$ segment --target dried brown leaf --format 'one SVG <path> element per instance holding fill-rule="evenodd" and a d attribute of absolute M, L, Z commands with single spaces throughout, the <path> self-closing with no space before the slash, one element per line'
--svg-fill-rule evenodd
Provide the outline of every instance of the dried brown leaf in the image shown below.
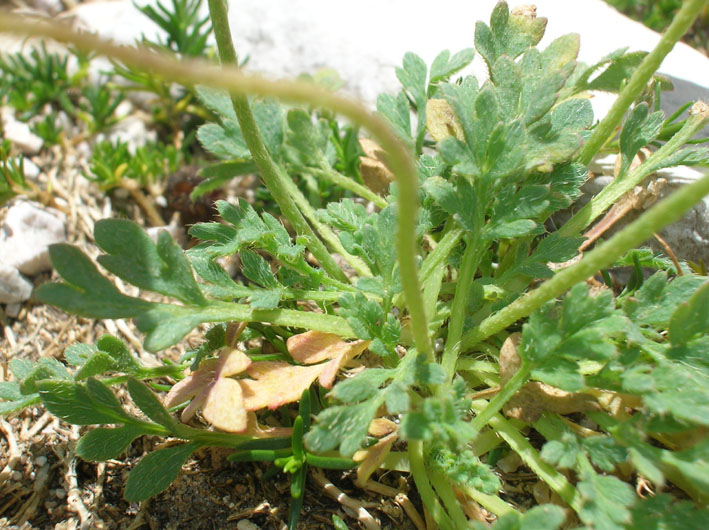
<path fill-rule="evenodd" d="M 244 407 L 244 401 L 241 387 L 238 381 L 230 378 L 219 378 L 211 387 L 202 411 L 204 418 L 208 421 L 215 427 L 228 432 L 243 432 L 247 427 L 247 413 Z"/>
<path fill-rule="evenodd" d="M 360 144 L 365 154 L 360 160 L 360 172 L 364 184 L 377 194 L 384 195 L 388 193 L 389 186 L 394 180 L 394 175 L 388 167 L 385 154 L 381 147 L 372 140 L 365 138 L 359 138 Z"/>
<path fill-rule="evenodd" d="M 216 376 L 219 378 L 232 376 L 241 373 L 249 367 L 252 361 L 245 353 L 237 349 L 231 348 L 225 348 L 220 354 L 216 372 Z"/>
<path fill-rule="evenodd" d="M 593 396 L 589 394 L 568 392 L 540 382 L 529 382 L 522 387 L 519 392 L 508 401 L 504 408 L 506 415 L 526 422 L 532 423 L 538 420 L 544 411 L 548 411 L 562 415 L 599 409 L 598 404 Z"/>
<path fill-rule="evenodd" d="M 252 379 L 243 379 L 239 380 L 243 393 L 246 410 L 253 411 L 264 408 L 275 409 L 282 405 L 298 401 L 303 393 L 323 371 L 325 364 L 310 366 L 295 366 L 284 362 L 260 361 L 252 364 L 247 370 Z"/>
<path fill-rule="evenodd" d="M 427 100 L 426 107 L 426 124 L 428 132 L 435 141 L 439 142 L 450 136 L 455 136 L 459 141 L 464 141 L 464 133 L 459 121 L 453 110 L 445 99 L 433 99 Z"/>
<path fill-rule="evenodd" d="M 361 458 L 361 462 L 357 469 L 357 476 L 355 483 L 359 488 L 364 488 L 372 473 L 378 469 L 390 452 L 392 446 L 398 438 L 398 431 L 395 431 L 380 439 L 373 445 L 363 451 L 359 451 L 355 456 L 356 461 Z"/>
<path fill-rule="evenodd" d="M 522 362 L 520 357 L 517 352 L 519 346 L 521 342 L 522 337 L 521 333 L 513 333 L 504 341 L 500 351 L 499 360 L 499 367 L 501 383 L 501 387 L 505 385 L 520 368 Z"/>
<path fill-rule="evenodd" d="M 214 374 L 212 371 L 205 371 L 199 370 L 192 373 L 174 385 L 172 387 L 165 398 L 163 403 L 166 408 L 170 408 L 181 404 L 198 395 L 203 389 L 203 388 L 213 380 Z"/>
<path fill-rule="evenodd" d="M 530 423 L 537 421 L 545 411 L 561 414 L 567 414 L 599 409 L 598 404 L 594 396 L 588 394 L 567 392 L 541 382 L 528 382 L 506 403 L 503 409 L 506 415 Z M 499 360 L 501 382 L 502 386 L 509 381 L 519 369 L 522 362 L 518 352 L 522 337 L 521 333 L 514 333 L 507 338 L 501 348 Z"/>

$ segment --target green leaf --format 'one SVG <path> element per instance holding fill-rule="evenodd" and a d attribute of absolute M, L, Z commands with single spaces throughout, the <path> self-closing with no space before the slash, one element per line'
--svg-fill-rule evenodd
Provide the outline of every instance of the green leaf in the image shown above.
<path fill-rule="evenodd" d="M 26 374 L 21 383 L 23 393 L 33 393 L 37 391 L 36 382 L 43 380 L 58 380 L 71 381 L 73 378 L 64 365 L 56 359 L 47 357 L 43 357 L 32 367 L 32 371 Z"/>
<path fill-rule="evenodd" d="M 709 334 L 709 281 L 694 292 L 692 296 L 686 301 L 680 304 L 671 316 L 669 327 L 670 341 L 675 345 L 684 344 L 701 334 Z"/>
<path fill-rule="evenodd" d="M 195 91 L 199 99 L 208 109 L 216 114 L 220 118 L 236 122 L 237 118 L 233 106 L 231 99 L 227 91 L 223 90 L 215 89 L 202 85 L 196 85 Z"/>
<path fill-rule="evenodd" d="M 24 395 L 21 390 L 21 384 L 17 381 L 2 381 L 0 384 L 0 399 L 5 400 L 18 400 L 23 399 Z"/>
<path fill-rule="evenodd" d="M 117 364 L 110 355 L 99 351 L 86 361 L 76 373 L 74 377 L 76 381 L 78 381 L 102 374 L 109 371 L 115 371 L 119 368 Z"/>
<path fill-rule="evenodd" d="M 240 255 L 242 267 L 242 272 L 244 276 L 258 285 L 265 288 L 275 288 L 279 287 L 279 283 L 265 259 L 251 250 L 246 249 L 241 251 Z"/>
<path fill-rule="evenodd" d="M 677 363 L 662 362 L 652 373 L 654 392 L 648 392 L 643 395 L 643 400 L 648 409 L 661 416 L 671 413 L 677 419 L 701 425 L 709 426 L 709 393 L 705 390 L 709 384 L 709 372 L 702 373 Z"/>
<path fill-rule="evenodd" d="M 570 469 L 575 467 L 579 453 L 581 452 L 581 447 L 576 436 L 570 433 L 564 432 L 559 440 L 552 440 L 546 443 L 542 449 L 541 456 L 543 460 L 557 467 L 564 469 Z"/>
<path fill-rule="evenodd" d="M 405 90 L 409 92 L 417 104 L 417 110 L 421 112 L 422 108 L 418 104 L 426 99 L 426 87 L 427 67 L 424 61 L 417 55 L 411 52 L 407 52 L 404 56 L 403 61 L 403 67 L 395 69 L 396 75 Z"/>
<path fill-rule="evenodd" d="M 148 389 L 146 385 L 130 377 L 127 382 L 127 387 L 132 400 L 145 415 L 155 422 L 163 426 L 172 432 L 176 431 L 176 422 L 154 393 Z"/>
<path fill-rule="evenodd" d="M 478 199 L 474 189 L 465 178 L 459 178 L 456 182 L 455 186 L 448 181 L 440 177 L 431 177 L 424 182 L 424 188 L 427 193 L 433 197 L 437 204 L 457 221 L 467 230 L 473 232 L 477 231 L 481 222 L 479 211 Z"/>
<path fill-rule="evenodd" d="M 83 366 L 99 349 L 93 344 L 76 343 L 66 348 L 64 352 L 64 357 L 68 364 L 75 366 Z"/>
<path fill-rule="evenodd" d="M 118 365 L 118 369 L 126 373 L 135 373 L 143 368 L 141 364 L 129 351 L 124 342 L 117 338 L 109 334 L 105 334 L 98 338 L 96 345 L 99 350 L 108 353 Z"/>
<path fill-rule="evenodd" d="M 443 81 L 447 81 L 450 77 L 472 62 L 475 52 L 474 48 L 468 48 L 462 50 L 451 57 L 449 50 L 442 51 L 433 61 L 430 68 L 430 77 L 429 84 L 435 84 Z"/>
<path fill-rule="evenodd" d="M 219 162 L 209 166 L 199 169 L 198 174 L 206 178 L 198 184 L 194 188 L 190 194 L 190 200 L 194 200 L 214 190 L 222 188 L 235 177 L 256 173 L 257 169 L 254 163 L 249 160 L 228 160 L 223 162 Z"/>
<path fill-rule="evenodd" d="M 196 441 L 165 448 L 149 453 L 140 460 L 130 473 L 124 493 L 124 498 L 129 502 L 138 502 L 146 500 L 160 493 L 169 487 L 179 473 L 182 467 L 191 454 L 201 446 Z"/>
<path fill-rule="evenodd" d="M 123 423 L 128 416 L 122 411 L 118 412 L 112 405 L 106 406 L 106 402 L 96 401 L 83 385 L 66 381 L 45 380 L 37 382 L 37 386 L 42 402 L 49 412 L 69 423 L 82 425 Z M 103 387 L 110 393 L 106 387 L 100 383 L 95 382 Z"/>
<path fill-rule="evenodd" d="M 385 314 L 380 304 L 374 300 L 370 300 L 360 293 L 346 293 L 340 297 L 339 302 L 340 307 L 339 314 L 347 319 L 358 338 L 366 340 L 374 340 L 379 339 L 384 351 L 376 351 L 372 349 L 374 345 L 370 346 L 370 350 L 389 359 L 396 359 L 395 348 L 400 341 L 401 327 L 399 320 L 391 314 Z"/>
<path fill-rule="evenodd" d="M 388 94 L 380 94 L 377 100 L 377 111 L 385 117 L 391 124 L 397 134 L 405 143 L 409 148 L 413 149 L 414 143 L 411 131 L 410 109 L 405 93 L 401 92 L 395 97 Z"/>
<path fill-rule="evenodd" d="M 662 111 L 658 111 L 649 115 L 649 108 L 647 104 L 643 102 L 635 106 L 630 112 L 624 124 L 619 139 L 621 159 L 622 163 L 619 173 L 619 177 L 625 175 L 630 166 L 633 159 L 639 150 L 654 140 L 659 134 L 664 122 L 664 115 Z"/>
<path fill-rule="evenodd" d="M 33 394 L 22 395 L 22 397 L 18 399 L 10 399 L 6 401 L 0 401 L 0 416 L 4 416 L 23 409 L 29 406 L 37 404 L 39 401 L 39 393 L 31 393 Z"/>
<path fill-rule="evenodd" d="M 648 53 L 639 51 L 618 56 L 609 61 L 608 65 L 603 72 L 593 79 L 594 80 L 584 85 L 584 90 L 594 90 L 617 93 L 621 88 L 630 78 L 647 54 Z"/>
<path fill-rule="evenodd" d="M 549 262 L 562 263 L 571 259 L 578 253 L 578 249 L 583 242 L 583 238 L 566 238 L 559 236 L 558 232 L 554 232 L 540 241 L 536 248 L 530 256 L 517 265 L 517 269 L 520 273 L 542 278 L 551 277 L 553 274 L 550 269 L 545 265 Z"/>
<path fill-rule="evenodd" d="M 578 513 L 581 520 L 594 528 L 603 529 L 622 529 L 631 519 L 629 508 L 637 500 L 633 487 L 614 476 L 601 476 L 589 472 L 582 482 L 577 484 L 577 488 L 583 500 L 583 505 Z"/>
<path fill-rule="evenodd" d="M 453 483 L 469 487 L 487 494 L 494 495 L 501 487 L 500 480 L 490 467 L 484 464 L 469 450 L 455 452 L 446 447 L 435 444 L 433 448 L 428 455 L 427 462 L 431 467 L 447 476 Z"/>
<path fill-rule="evenodd" d="M 485 60 L 490 70 L 503 54 L 513 59 L 523 53 L 528 47 L 536 45 L 542 38 L 546 27 L 547 19 L 543 18 L 538 18 L 530 13 L 522 11 L 514 11 L 510 14 L 507 2 L 498 2 L 492 13 L 489 26 L 482 22 L 477 22 L 475 29 L 475 48 Z"/>
<path fill-rule="evenodd" d="M 581 132 L 589 128 L 593 122 L 593 112 L 590 102 L 586 99 L 573 98 L 560 103 L 546 116 L 531 127 L 527 136 L 528 140 L 525 150 L 527 168 L 548 172 L 552 170 L 555 164 L 567 162 L 576 152 L 582 144 Z"/>
<path fill-rule="evenodd" d="M 616 464 L 626 461 L 628 457 L 628 453 L 626 449 L 615 442 L 613 438 L 606 436 L 592 436 L 583 439 L 581 444 L 588 453 L 594 464 L 604 471 L 611 472 L 614 470 Z"/>
<path fill-rule="evenodd" d="M 263 289 L 252 292 L 249 297 L 249 303 L 252 308 L 267 310 L 277 308 L 280 301 L 283 295 L 283 290 L 279 287 L 274 289 Z"/>
<path fill-rule="evenodd" d="M 111 272 L 140 288 L 173 297 L 187 304 L 202 305 L 206 304 L 206 300 L 202 294 L 194 278 L 191 267 L 182 250 L 165 230 L 159 233 L 157 246 L 142 228 L 132 221 L 113 219 L 105 219 L 96 223 L 94 233 L 97 244 L 108 254 L 98 257 L 98 262 Z"/>
<path fill-rule="evenodd" d="M 83 436 L 78 442 L 76 446 L 76 454 L 81 458 L 87 461 L 105 461 L 109 459 L 115 459 L 127 449 L 134 439 L 144 434 L 150 434 L 143 428 L 136 425 L 126 425 L 116 428 L 97 428 L 90 431 Z"/>
<path fill-rule="evenodd" d="M 378 390 L 385 382 L 394 377 L 396 372 L 392 369 L 374 368 L 370 368 L 359 373 L 354 377 L 341 381 L 333 388 L 332 393 L 335 398 L 342 402 L 349 403 L 354 403 L 359 401 L 368 399 L 378 394 Z"/>
<path fill-rule="evenodd" d="M 49 252 L 53 266 L 67 283 L 45 283 L 36 290 L 36 296 L 41 302 L 55 306 L 78 315 L 93 318 L 125 318 L 134 317 L 150 307 L 151 303 L 121 294 L 110 281 L 101 275 L 90 259 L 77 248 L 66 244 L 56 244 L 50 246 Z"/>
<path fill-rule="evenodd" d="M 497 223 L 485 229 L 485 239 L 489 241 L 500 239 L 510 239 L 538 233 L 539 227 L 537 223 L 529 219 L 517 219 L 519 220 Z"/>
<path fill-rule="evenodd" d="M 583 380 L 578 373 L 580 361 L 591 359 L 599 361 L 607 361 L 617 355 L 617 349 L 611 338 L 622 334 L 628 324 L 614 308 L 612 293 L 608 290 L 592 297 L 584 283 L 571 288 L 560 307 L 550 303 L 533 313 L 523 328 L 523 337 L 519 352 L 523 359 L 533 364 L 532 376 L 536 379 L 569 391 L 579 391 L 583 385 Z"/>
<path fill-rule="evenodd" d="M 288 130 L 286 135 L 287 143 L 285 147 L 286 156 L 289 161 L 297 166 L 319 168 L 326 160 L 325 153 L 329 140 L 329 130 L 324 119 L 315 125 L 310 114 L 301 109 L 293 109 L 288 112 L 287 117 Z"/>
<path fill-rule="evenodd" d="M 624 311 L 636 324 L 651 326 L 660 330 L 668 329 L 671 317 L 680 304 L 689 299 L 706 281 L 704 277 L 693 275 L 684 275 L 669 282 L 667 272 L 659 271 L 643 283 L 641 287 L 630 297 L 623 299 L 622 306 Z"/>
<path fill-rule="evenodd" d="M 648 497 L 641 502 L 637 502 L 632 509 L 632 523 L 626 525 L 626 529 L 661 530 L 702 530 L 709 519 L 709 510 L 696 508 L 692 502 L 688 501 L 673 502 L 672 496 L 666 494 Z"/>
<path fill-rule="evenodd" d="M 341 455 L 348 457 L 353 455 L 360 447 L 367 433 L 368 426 L 383 402 L 383 395 L 354 405 L 340 406 L 332 406 L 324 410 L 318 415 L 312 428 L 304 437 L 305 444 L 308 450 L 316 453 L 333 450 L 339 446 Z"/>

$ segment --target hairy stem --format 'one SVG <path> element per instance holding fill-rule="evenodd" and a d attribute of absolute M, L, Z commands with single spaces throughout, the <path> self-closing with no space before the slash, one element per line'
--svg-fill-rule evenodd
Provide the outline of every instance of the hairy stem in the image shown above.
<path fill-rule="evenodd" d="M 466 247 L 458 277 L 456 288 L 451 308 L 451 315 L 448 327 L 448 333 L 442 359 L 442 365 L 447 375 L 448 382 L 452 381 L 455 374 L 455 367 L 458 356 L 461 350 L 461 340 L 470 290 L 472 282 L 482 256 L 479 237 L 469 236 L 466 241 Z"/>
<path fill-rule="evenodd" d="M 494 414 L 488 421 L 489 426 L 497 432 L 520 457 L 525 464 L 569 505 L 577 512 L 581 509 L 582 499 L 575 487 L 560 473 L 547 463 L 543 461 L 540 454 L 520 432 L 507 420 L 499 414 Z M 472 402 L 471 408 L 477 412 L 482 412 L 488 404 L 484 401 Z"/>
<path fill-rule="evenodd" d="M 642 164 L 621 179 L 617 178 L 595 196 L 565 224 L 559 230 L 559 235 L 563 237 L 572 237 L 577 235 L 586 227 L 615 203 L 618 199 L 631 190 L 657 169 L 664 159 L 673 153 L 706 124 L 707 120 L 706 113 L 699 113 L 688 118 L 682 128 L 671 139 L 655 152 Z"/>
<path fill-rule="evenodd" d="M 386 200 L 365 186 L 346 176 L 335 170 L 327 164 L 323 164 L 322 169 L 314 169 L 308 168 L 307 171 L 318 177 L 324 178 L 337 185 L 371 202 L 380 209 L 386 208 L 387 204 Z"/>
<path fill-rule="evenodd" d="M 585 145 L 578 158 L 579 163 L 587 165 L 613 133 L 631 104 L 635 101 L 659 67 L 666 55 L 671 51 L 675 44 L 687 31 L 706 4 L 706 0 L 686 0 L 663 35 L 654 50 L 645 57 L 620 94 L 606 116 L 596 127 L 591 137 Z"/>
<path fill-rule="evenodd" d="M 428 474 L 425 467 L 423 449 L 423 441 L 419 440 L 410 440 L 408 444 L 408 450 L 411 472 L 421 499 L 436 523 L 443 530 L 455 530 L 456 528 L 453 522 L 443 508 L 438 499 L 428 479 Z"/>
<path fill-rule="evenodd" d="M 460 528 L 464 529 L 468 527 L 468 521 L 456 497 L 451 485 L 443 474 L 432 470 L 429 475 L 436 491 L 450 514 L 456 529 Z"/>
<path fill-rule="evenodd" d="M 245 141 L 262 178 L 280 209 L 299 235 L 305 235 L 308 247 L 325 271 L 333 277 L 341 281 L 347 281 L 347 277 L 334 260 L 327 249 L 313 231 L 288 191 L 286 181 L 288 177 L 280 166 L 273 161 L 265 145 L 249 103 L 248 98 L 245 94 L 231 93 L 231 100 Z M 227 5 L 225 0 L 209 0 L 209 9 L 220 58 L 222 64 L 237 65 L 237 56 L 232 42 L 227 13 Z"/>
<path fill-rule="evenodd" d="M 373 276 L 368 266 L 359 258 L 350 254 L 345 250 L 336 234 L 327 224 L 321 222 L 318 218 L 314 209 L 300 190 L 291 179 L 286 177 L 283 182 L 286 190 L 295 204 L 315 228 L 321 236 L 324 241 L 329 245 L 333 252 L 339 253 L 356 272 L 361 276 Z"/>
<path fill-rule="evenodd" d="M 630 249 L 634 248 L 650 238 L 655 232 L 677 220 L 690 208 L 709 192 L 709 175 L 682 188 L 643 214 L 640 218 L 586 255 L 581 261 L 562 270 L 535 290 L 524 295 L 508 306 L 482 321 L 479 326 L 466 334 L 462 339 L 462 348 L 468 348 L 490 336 L 503 330 L 518 320 L 529 315 L 548 301 L 558 297 L 577 283 L 583 281 L 599 270 L 609 266 Z"/>
<path fill-rule="evenodd" d="M 527 381 L 532 370 L 532 365 L 524 362 L 520 368 L 487 405 L 471 422 L 471 427 L 478 433 L 488 423 L 490 419 L 501 410 L 504 405 Z"/>

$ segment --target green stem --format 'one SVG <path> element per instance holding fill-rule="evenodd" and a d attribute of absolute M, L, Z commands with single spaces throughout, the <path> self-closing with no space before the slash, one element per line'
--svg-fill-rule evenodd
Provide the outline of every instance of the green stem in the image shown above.
<path fill-rule="evenodd" d="M 642 164 L 622 178 L 616 178 L 570 219 L 564 226 L 559 229 L 559 235 L 563 237 L 572 237 L 577 235 L 586 227 L 615 203 L 622 196 L 631 190 L 657 169 L 664 159 L 675 152 L 706 124 L 708 117 L 704 114 L 697 114 L 689 117 L 681 129 L 671 139 L 655 152 Z"/>
<path fill-rule="evenodd" d="M 644 89 L 648 82 L 657 70 L 665 57 L 672 49 L 677 41 L 685 34 L 706 4 L 706 0 L 685 0 L 672 22 L 663 35 L 654 50 L 645 57 L 626 85 L 605 117 L 596 127 L 591 137 L 582 150 L 577 160 L 584 165 L 588 164 L 619 125 L 626 111 Z"/>
<path fill-rule="evenodd" d="M 520 368 L 514 375 L 502 388 L 487 405 L 471 422 L 471 426 L 475 432 L 480 432 L 493 416 L 499 412 L 502 408 L 525 383 L 527 381 L 532 370 L 532 364 L 523 362 Z"/>
<path fill-rule="evenodd" d="M 434 249 L 430 252 L 423 262 L 420 273 L 421 281 L 425 282 L 432 273 L 443 266 L 444 262 L 459 243 L 465 232 L 462 228 L 455 228 L 445 233 Z"/>
<path fill-rule="evenodd" d="M 442 365 L 447 375 L 448 382 L 452 381 L 455 374 L 455 367 L 458 356 L 461 350 L 461 339 L 466 316 L 468 312 L 466 310 L 472 282 L 482 256 L 479 238 L 471 235 L 466 238 L 466 246 L 458 276 L 456 289 L 451 308 L 451 314 L 448 327 L 448 333 L 442 359 Z"/>
<path fill-rule="evenodd" d="M 468 496 L 489 511 L 500 517 L 501 517 L 509 513 L 519 513 L 514 507 L 507 503 L 497 496 L 485 494 L 469 486 L 459 485 L 458 487 Z"/>
<path fill-rule="evenodd" d="M 287 192 L 291 197 L 293 201 L 303 214 L 314 227 L 333 251 L 341 255 L 360 276 L 372 276 L 370 269 L 361 259 L 348 253 L 342 245 L 338 237 L 330 227 L 318 219 L 315 210 L 300 190 L 290 178 L 286 177 L 283 182 Z"/>
<path fill-rule="evenodd" d="M 356 335 L 345 319 L 338 316 L 297 310 L 281 309 L 264 310 L 254 309 L 247 305 L 227 302 L 214 301 L 205 307 L 195 307 L 194 311 L 199 318 L 201 323 L 238 321 L 243 322 L 267 322 L 271 325 L 293 327 L 303 329 L 313 330 L 336 334 L 343 338 L 356 338 Z"/>
<path fill-rule="evenodd" d="M 429 482 L 427 471 L 425 467 L 423 451 L 423 441 L 419 440 L 409 440 L 408 447 L 409 461 L 412 475 L 414 479 L 419 494 L 426 508 L 429 512 L 438 526 L 443 530 L 456 530 L 453 522 L 443 508 Z"/>
<path fill-rule="evenodd" d="M 218 69 L 206 61 L 189 59 L 177 60 L 166 54 L 149 52 L 140 49 L 116 45 L 87 33 L 77 33 L 66 26 L 0 13 L 0 31 L 29 36 L 42 36 L 115 59 L 125 64 L 136 66 L 168 80 L 186 85 L 202 84 L 226 90 L 235 94 L 253 94 L 266 97 L 274 97 L 297 103 L 306 103 L 329 109 L 366 128 L 389 156 L 390 169 L 396 176 L 399 188 L 399 205 L 397 249 L 402 285 L 411 321 L 414 338 L 418 350 L 430 355 L 432 348 L 418 277 L 416 259 L 417 254 L 416 223 L 418 208 L 418 177 L 414 162 L 408 149 L 384 118 L 372 113 L 361 103 L 346 98 L 310 83 L 294 81 L 270 81 L 258 76 L 247 76 L 235 66 L 224 66 Z"/>
<path fill-rule="evenodd" d="M 339 267 L 326 248 L 313 231 L 296 204 L 288 185 L 292 183 L 281 167 L 273 161 L 265 145 L 246 95 L 232 93 L 231 100 L 245 141 L 262 178 L 281 211 L 299 235 L 306 235 L 308 247 L 325 271 L 333 277 L 341 281 L 347 281 L 347 277 Z M 227 13 L 227 4 L 225 0 L 209 0 L 209 9 L 220 58 L 222 64 L 238 65 L 237 56 L 232 42 Z"/>
<path fill-rule="evenodd" d="M 467 333 L 462 340 L 462 347 L 465 349 L 503 330 L 518 320 L 529 315 L 548 301 L 558 297 L 576 284 L 586 279 L 597 271 L 609 266 L 630 249 L 634 248 L 648 239 L 663 227 L 676 221 L 690 208 L 709 192 L 709 175 L 678 190 L 646 212 L 634 222 L 605 242 L 586 254 L 582 260 L 562 270 L 535 290 L 521 297 L 505 308 L 487 318 L 476 328 Z"/>
<path fill-rule="evenodd" d="M 365 186 L 346 176 L 335 170 L 326 163 L 323 163 L 322 169 L 310 169 L 306 170 L 315 176 L 325 178 L 331 182 L 371 202 L 380 209 L 386 208 L 387 204 L 386 200 Z"/>
<path fill-rule="evenodd" d="M 568 504 L 577 512 L 582 508 L 582 498 L 574 486 L 560 473 L 547 463 L 543 461 L 539 453 L 519 430 L 499 414 L 495 414 L 490 419 L 488 423 L 508 444 L 520 457 L 527 466 Z M 488 404 L 484 401 L 472 402 L 471 409 L 481 413 Z"/>
<path fill-rule="evenodd" d="M 450 514 L 456 529 L 464 529 L 468 528 L 468 520 L 463 511 L 456 497 L 451 485 L 442 473 L 431 471 L 429 475 L 432 483 L 436 491 Z"/>

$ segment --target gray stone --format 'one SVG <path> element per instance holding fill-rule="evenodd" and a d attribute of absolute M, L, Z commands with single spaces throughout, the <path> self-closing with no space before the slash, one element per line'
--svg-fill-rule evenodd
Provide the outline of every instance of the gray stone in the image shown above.
<path fill-rule="evenodd" d="M 0 261 L 3 266 L 15 268 L 21 273 L 31 276 L 51 268 L 48 250 L 49 245 L 66 241 L 65 224 L 59 212 L 43 209 L 40 205 L 26 201 L 15 202 L 8 210 L 0 230 Z"/>
<path fill-rule="evenodd" d="M 33 285 L 30 281 L 23 277 L 17 269 L 0 261 L 0 303 L 11 304 L 21 302 L 28 300 L 31 296 Z"/>
<path fill-rule="evenodd" d="M 4 138 L 11 141 L 15 148 L 24 154 L 31 155 L 37 154 L 43 146 L 43 140 L 38 136 L 32 133 L 28 124 L 18 121 L 14 116 L 14 110 L 4 106 L 0 112 L 2 120 L 2 130 Z"/>

